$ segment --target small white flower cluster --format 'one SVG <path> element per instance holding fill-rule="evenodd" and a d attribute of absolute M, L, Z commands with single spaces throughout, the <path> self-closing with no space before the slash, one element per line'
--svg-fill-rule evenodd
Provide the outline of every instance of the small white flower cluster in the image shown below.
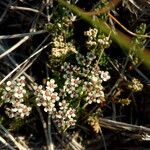
<path fill-rule="evenodd" d="M 3 92 L 2 93 L 1 99 L 6 103 L 9 103 L 13 106 L 10 108 L 6 108 L 6 114 L 11 118 L 15 117 L 16 118 L 25 118 L 23 117 L 28 116 L 31 110 L 31 107 L 25 105 L 24 102 L 24 98 L 26 94 L 25 83 L 25 78 L 26 77 L 22 76 L 21 77 L 14 81 L 7 81 Z"/>
<path fill-rule="evenodd" d="M 55 80 L 53 79 L 49 80 L 51 81 L 47 81 L 46 86 L 46 88 L 45 88 L 41 85 L 37 86 L 36 84 L 34 87 L 35 92 L 34 93 L 36 96 L 36 102 L 37 106 L 42 106 L 44 107 L 44 111 L 50 113 L 48 114 L 52 114 L 55 110 L 56 111 L 55 105 L 56 104 L 54 103 L 60 99 L 57 92 L 55 92 L 55 88 L 58 86 L 55 84 Z"/>
<path fill-rule="evenodd" d="M 101 84 L 98 86 L 97 82 L 95 86 L 95 83 L 89 82 L 84 82 L 83 89 L 84 94 L 86 94 L 86 98 L 85 99 L 88 104 L 92 104 L 93 102 L 96 103 L 103 103 L 105 100 L 105 96 L 103 90 L 103 88 Z"/>
<path fill-rule="evenodd" d="M 22 118 L 22 119 L 27 116 L 29 116 L 31 109 L 32 108 L 22 103 L 18 102 L 14 103 L 12 106 L 12 108 L 6 108 L 6 114 L 11 118 Z"/>
<path fill-rule="evenodd" d="M 62 57 L 63 56 L 64 56 L 70 52 L 77 53 L 75 46 L 70 42 L 65 42 L 65 40 L 63 36 L 61 35 L 57 36 L 59 37 L 55 37 L 52 43 L 53 45 L 52 52 L 52 56 L 58 58 Z"/>
<path fill-rule="evenodd" d="M 104 81 L 106 81 L 110 79 L 110 76 L 108 71 L 101 71 L 100 74 L 101 79 Z"/>
<path fill-rule="evenodd" d="M 142 91 L 143 87 L 143 85 L 138 79 L 134 78 L 133 78 L 131 82 L 130 84 L 129 82 L 128 88 L 132 90 L 134 92 Z"/>
<path fill-rule="evenodd" d="M 97 46 L 103 49 L 108 48 L 110 45 L 110 38 L 105 36 L 106 35 L 100 35 L 98 34 L 98 30 L 95 28 L 92 29 L 91 27 L 89 30 L 84 32 L 84 33 L 88 38 L 87 42 L 85 43 L 89 46 L 87 47 L 96 47 Z"/>
<path fill-rule="evenodd" d="M 76 114 L 74 113 L 76 113 L 74 109 L 69 106 L 69 103 L 65 102 L 67 101 L 63 99 L 64 96 L 55 92 L 57 85 L 54 79 L 51 79 L 47 81 L 45 89 L 42 85 L 37 86 L 37 85 L 34 86 L 34 90 L 35 90 L 34 94 L 36 97 L 36 102 L 37 106 L 42 106 L 44 107 L 44 111 L 52 115 L 52 117 L 57 124 L 57 126 L 61 129 L 65 129 L 71 126 L 75 125 L 76 119 L 75 120 Z M 77 80 L 73 79 L 71 81 L 72 83 L 70 84 L 74 84 L 74 86 L 77 86 Z M 65 83 L 64 87 L 69 86 L 69 83 Z M 65 94 L 67 91 L 65 91 L 65 87 L 64 90 Z M 71 94 L 69 91 L 68 92 Z M 61 91 L 60 93 L 62 93 Z"/>
<path fill-rule="evenodd" d="M 76 110 L 70 107 L 69 108 L 69 103 L 66 102 L 66 100 L 62 100 L 62 102 L 59 102 L 59 111 L 58 111 L 52 116 L 54 120 L 54 121 L 61 130 L 64 130 L 70 127 L 70 126 L 74 126 L 76 122 Z"/>
<path fill-rule="evenodd" d="M 88 52 L 85 58 L 82 54 L 77 54 L 76 58 L 78 65 L 71 65 L 70 63 L 66 63 L 66 61 L 62 67 L 61 65 L 61 70 L 64 71 L 64 76 L 63 74 L 64 79 L 66 79 L 64 86 L 61 91 L 60 93 L 63 98 L 66 98 L 68 95 L 71 98 L 85 97 L 86 102 L 90 104 L 94 102 L 95 103 L 101 103 L 105 101 L 104 90 L 103 92 L 104 89 L 102 85 L 102 82 L 104 82 L 110 79 L 110 76 L 108 71 L 101 71 L 99 67 L 92 67 L 94 66 L 96 62 L 95 61 L 96 58 L 92 52 Z"/>
<path fill-rule="evenodd" d="M 104 82 L 110 79 L 110 75 L 109 75 L 108 71 L 100 71 L 99 69 L 95 69 L 95 67 L 89 74 L 87 77 L 88 77 L 88 82 L 84 82 L 83 87 L 84 94 L 85 92 L 87 96 L 86 99 L 86 101 L 90 104 L 94 102 L 97 103 L 103 103 L 105 100 L 105 95 L 103 89 L 104 91 L 103 85 L 102 87 L 102 82 Z"/>
<path fill-rule="evenodd" d="M 80 81 L 79 77 L 75 78 L 73 77 L 75 76 L 69 76 L 71 77 L 67 78 L 64 84 L 63 88 L 60 93 L 62 96 L 63 98 L 68 95 L 70 95 L 71 98 L 77 98 L 78 96 L 78 89 L 80 82 Z M 65 93 L 65 95 L 61 94 L 61 93 Z"/>

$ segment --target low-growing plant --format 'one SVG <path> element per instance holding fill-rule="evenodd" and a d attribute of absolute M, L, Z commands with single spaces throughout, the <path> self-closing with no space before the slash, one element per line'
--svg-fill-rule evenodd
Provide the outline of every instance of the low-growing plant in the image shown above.
<path fill-rule="evenodd" d="M 71 5 L 71 1 L 68 2 L 60 0 L 53 3 L 52 14 L 50 22 L 44 24 L 43 29 L 50 34 L 48 50 L 45 52 L 48 58 L 48 62 L 44 62 L 46 67 L 46 73 L 47 77 L 41 77 L 43 81 L 30 81 L 25 71 L 23 72 L 15 78 L 11 78 L 2 84 L 0 88 L 0 107 L 2 108 L 3 112 L 0 118 L 0 124 L 8 125 L 7 122 L 7 116 L 12 122 L 13 129 L 15 132 L 15 122 L 16 124 L 16 129 L 23 125 L 23 120 L 27 120 L 34 117 L 36 115 L 35 110 L 38 112 L 44 131 L 47 144 L 49 150 L 53 150 L 54 146 L 52 140 L 52 127 L 53 124 L 59 133 L 63 135 L 66 135 L 82 128 L 86 124 L 90 125 L 96 135 L 100 133 L 106 149 L 106 144 L 103 135 L 99 118 L 105 115 L 105 111 L 110 110 L 113 119 L 117 118 L 116 106 L 121 110 L 124 106 L 129 106 L 136 103 L 134 98 L 134 94 L 142 91 L 144 84 L 140 81 L 140 77 L 131 75 L 127 65 L 137 67 L 143 60 L 139 58 L 139 51 L 144 48 L 145 38 L 138 36 L 133 39 L 130 49 L 124 55 L 125 58 L 120 58 L 117 60 L 108 56 L 106 50 L 110 49 L 114 39 L 120 44 L 126 45 L 121 37 L 121 42 L 116 38 L 120 37 L 119 33 L 106 25 L 108 18 L 107 12 L 95 16 L 89 17 L 86 13 L 75 6 Z M 76 44 L 74 29 L 75 22 L 80 19 L 78 16 L 89 22 L 88 26 L 81 37 L 85 39 L 83 46 Z M 94 8 L 96 11 L 108 5 L 108 1 L 97 2 Z M 141 24 L 137 29 L 136 34 L 145 34 L 146 28 L 146 24 Z M 128 42 L 125 48 L 129 47 Z"/>

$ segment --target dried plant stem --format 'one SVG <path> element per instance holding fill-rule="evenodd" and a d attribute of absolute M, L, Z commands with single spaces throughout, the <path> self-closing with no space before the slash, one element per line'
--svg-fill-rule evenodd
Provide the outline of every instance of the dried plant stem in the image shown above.
<path fill-rule="evenodd" d="M 150 128 L 145 127 L 143 126 L 133 125 L 126 123 L 116 121 L 108 119 L 102 118 L 100 118 L 99 122 L 102 128 L 103 127 L 109 129 L 114 130 L 118 132 L 121 132 L 125 134 L 129 134 L 129 132 L 131 136 L 135 136 L 134 135 L 136 136 L 134 137 L 143 138 L 144 135 L 150 135 Z"/>
<path fill-rule="evenodd" d="M 14 80 L 17 78 L 27 70 L 33 63 L 37 58 L 39 54 L 39 52 L 33 60 L 31 61 L 33 62 L 29 62 L 29 61 L 25 63 L 22 67 L 22 69 L 20 66 L 20 71 L 16 72 L 18 73 L 13 77 L 13 81 Z M 38 50 L 44 43 L 49 37 L 51 35 L 47 35 L 47 36 L 39 45 L 35 50 L 35 52 L 38 51 Z M 45 47 L 49 47 L 47 46 L 51 44 L 49 44 Z M 29 63 L 29 64 L 28 65 L 28 63 Z"/>
<path fill-rule="evenodd" d="M 12 77 L 12 81 L 17 79 L 20 75 L 24 74 L 27 69 L 32 65 L 37 58 L 37 55 L 35 58 L 30 61 L 27 62 L 22 66 L 20 68 L 13 78 Z"/>
<path fill-rule="evenodd" d="M 15 72 L 19 69 L 20 69 L 20 67 L 24 65 L 26 63 L 27 63 L 35 56 L 43 50 L 49 46 L 49 44 L 46 45 L 42 47 L 42 48 L 35 52 L 29 57 L 15 68 L 7 75 L 4 77 L 6 78 L 4 78 L 0 81 L 0 85 L 4 82 Z"/>
<path fill-rule="evenodd" d="M 18 148 L 20 150 L 28 150 L 26 148 L 16 141 L 14 137 L 7 131 L 7 128 L 6 130 L 4 126 L 0 124 L 0 127 L 3 131 L 5 136 L 11 140 Z"/>
<path fill-rule="evenodd" d="M 107 150 L 107 146 L 105 140 L 102 130 L 100 130 L 100 134 L 104 145 L 104 150 Z"/>
<path fill-rule="evenodd" d="M 0 17 L 0 24 L 2 22 L 4 17 L 6 16 L 8 9 L 5 9 L 5 10 Z"/>
<path fill-rule="evenodd" d="M 46 17 L 46 15 L 38 10 L 36 9 L 25 7 L 14 6 L 10 6 L 10 9 L 15 10 L 19 10 L 28 11 L 41 14 L 42 16 Z"/>
<path fill-rule="evenodd" d="M 11 150 L 15 150 L 7 141 L 0 136 L 0 142 L 1 142 L 7 147 Z"/>
<path fill-rule="evenodd" d="M 52 115 L 48 114 L 48 133 L 49 139 L 48 150 L 54 150 L 54 145 L 52 141 L 51 130 L 51 116 Z"/>
<path fill-rule="evenodd" d="M 132 32 L 129 30 L 116 19 L 113 15 L 109 13 L 110 14 L 108 14 L 110 18 L 116 22 L 120 27 L 128 33 L 133 36 L 145 38 L 150 38 L 150 36 L 149 35 L 145 35 L 137 34 L 133 32 Z"/>
<path fill-rule="evenodd" d="M 29 36 L 26 36 L 18 42 L 6 51 L 0 55 L 0 59 L 1 59 L 13 51 L 25 42 L 29 39 Z"/>
<path fill-rule="evenodd" d="M 12 69 L 14 69 L 14 65 L 16 68 L 18 65 L 18 63 L 12 58 L 14 57 L 11 57 L 8 53 L 8 57 L 12 63 Z M 23 73 L 26 77 L 27 78 L 32 82 L 33 82 L 32 76 L 31 78 L 26 72 L 23 72 Z M 5 51 L 3 49 L 0 50 Z"/>
<path fill-rule="evenodd" d="M 47 5 L 46 6 L 47 17 L 47 21 L 50 22 L 49 7 L 50 1 L 51 0 L 46 0 Z"/>
<path fill-rule="evenodd" d="M 120 78 L 116 81 L 114 85 L 111 89 L 107 95 L 108 96 L 110 96 L 115 88 L 118 87 L 119 83 L 123 80 L 122 79 L 126 81 L 127 80 L 123 73 L 124 73 L 124 71 L 128 61 L 128 57 L 126 60 L 123 68 L 121 72 L 119 70 L 116 65 L 112 62 L 110 58 L 108 58 L 108 60 L 115 70 L 120 74 Z"/>
<path fill-rule="evenodd" d="M 117 117 L 116 112 L 116 105 L 113 101 L 112 103 L 112 119 L 115 120 L 116 120 Z"/>
<path fill-rule="evenodd" d="M 9 1 L 7 5 L 6 6 L 5 10 L 4 11 L 0 17 L 0 24 L 2 22 L 6 15 L 8 11 L 8 6 L 11 5 L 12 1 Z M 4 5 L 5 5 L 5 4 L 4 3 Z"/>
<path fill-rule="evenodd" d="M 112 0 L 112 2 L 111 2 L 103 8 L 100 9 L 95 11 L 85 12 L 83 13 L 86 15 L 91 16 L 98 15 L 102 14 L 107 13 L 110 18 L 115 22 L 124 30 L 131 35 L 134 36 L 146 38 L 150 38 L 150 36 L 148 35 L 143 35 L 137 34 L 133 32 L 132 32 L 129 30 L 123 25 L 111 14 L 109 12 L 112 8 L 119 4 L 120 1 L 121 3 L 121 0 Z M 139 9 L 137 5 L 136 6 L 134 2 L 134 6 L 135 6 Z M 133 0 L 128 0 L 131 1 L 133 2 Z M 148 1 L 147 4 L 149 4 Z"/>
<path fill-rule="evenodd" d="M 36 107 L 37 110 L 39 114 L 40 118 L 43 128 L 46 140 L 48 150 L 51 150 L 49 147 L 50 140 L 49 139 L 47 128 L 46 121 L 45 123 L 44 118 L 41 111 L 39 107 Z"/>
<path fill-rule="evenodd" d="M 0 36 L 0 40 L 5 39 L 19 38 L 27 36 L 30 36 L 39 34 L 46 33 L 46 31 L 44 30 L 39 30 L 41 31 L 32 32 L 19 34 L 7 35 L 2 35 Z"/>
<path fill-rule="evenodd" d="M 79 132 L 77 132 L 73 135 L 74 136 L 70 138 L 70 136 L 68 140 L 68 138 L 65 134 L 64 137 L 64 145 L 65 143 L 64 149 L 68 150 L 72 149 L 70 150 L 85 150 L 84 146 L 83 148 L 82 145 L 77 142 L 77 140 L 76 140 L 79 135 Z"/>
<path fill-rule="evenodd" d="M 124 74 L 127 64 L 129 60 L 129 57 L 127 57 L 122 69 L 120 73 L 119 71 L 120 77 L 124 77 L 124 80 L 126 80 L 126 78 Z M 112 102 L 112 108 L 113 112 L 112 116 L 113 120 L 116 120 L 117 116 L 116 118 L 116 104 Z M 121 80 L 121 78 L 117 80 L 117 81 L 111 90 L 110 89 L 109 96 L 111 94 L 116 87 L 118 87 L 119 84 Z M 114 66 L 114 65 L 113 64 L 113 66 Z"/>
<path fill-rule="evenodd" d="M 134 70 L 145 80 L 149 85 L 150 83 L 150 79 L 142 72 L 135 66 L 133 66 Z"/>

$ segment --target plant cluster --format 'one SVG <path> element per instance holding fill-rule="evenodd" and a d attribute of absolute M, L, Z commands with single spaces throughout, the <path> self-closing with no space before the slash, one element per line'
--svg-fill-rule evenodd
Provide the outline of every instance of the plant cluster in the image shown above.
<path fill-rule="evenodd" d="M 50 37 L 48 40 L 49 45 L 48 49 L 45 53 L 48 58 L 48 62 L 44 62 L 46 67 L 46 73 L 47 77 L 41 77 L 45 82 L 41 83 L 40 79 L 35 82 L 31 82 L 25 77 L 29 77 L 27 73 L 24 70 L 24 75 L 21 75 L 15 79 L 10 79 L 3 83 L 0 88 L 0 107 L 4 108 L 4 112 L 10 119 L 23 120 L 35 116 L 34 111 L 37 110 L 41 118 L 43 124 L 43 128 L 45 128 L 44 124 L 46 119 L 47 134 L 48 133 L 47 139 L 51 139 L 49 133 L 49 129 L 51 126 L 51 122 L 56 126 L 59 132 L 64 134 L 70 131 L 69 129 L 77 129 L 85 123 L 91 126 L 94 132 L 102 134 L 101 123 L 100 125 L 99 117 L 104 115 L 104 112 L 108 110 L 108 114 L 113 116 L 116 120 L 118 111 L 116 111 L 116 105 L 120 112 L 126 106 L 133 107 L 131 103 L 136 103 L 135 93 L 141 92 L 145 88 L 142 80 L 136 76 L 132 75 L 127 67 L 129 66 L 133 66 L 138 69 L 138 65 L 143 61 L 136 56 L 137 50 L 143 50 L 146 40 L 140 36 L 132 39 L 132 46 L 126 56 L 124 53 L 124 58 L 115 59 L 115 58 L 109 56 L 105 50 L 109 48 L 113 44 L 111 37 L 111 32 L 117 32 L 112 30 L 106 34 L 100 29 L 89 25 L 88 29 L 83 31 L 82 37 L 85 39 L 84 50 L 80 47 L 84 47 L 75 43 L 78 41 L 76 41 L 74 34 L 74 25 L 77 21 L 78 17 L 66 8 L 54 2 L 55 9 L 52 8 L 52 14 L 50 22 L 44 24 L 46 32 L 50 33 Z M 142 24 L 136 29 L 137 34 L 144 34 L 146 30 L 146 25 Z M 101 19 L 105 22 L 109 21 L 107 15 L 104 13 L 93 17 L 97 17 L 97 19 Z M 99 9 L 109 3 L 105 0 L 97 3 L 95 9 Z M 67 4 L 72 3 L 72 1 L 67 1 Z M 147 79 L 142 73 L 140 73 L 143 78 L 143 76 Z M 0 121 L 3 122 L 3 120 L 0 116 Z M 122 116 L 121 112 L 118 116 Z M 41 113 L 45 117 L 41 117 Z"/>
<path fill-rule="evenodd" d="M 3 89 L 1 98 L 4 103 L 9 104 L 10 104 L 10 106 L 8 105 L 10 107 L 6 107 L 6 114 L 11 118 L 23 118 L 29 115 L 29 114 L 31 110 L 31 106 L 26 105 L 26 101 L 27 93 L 25 86 L 25 78 L 26 77 L 22 76 L 15 81 L 7 81 L 5 85 L 4 84 L 4 89 Z"/>

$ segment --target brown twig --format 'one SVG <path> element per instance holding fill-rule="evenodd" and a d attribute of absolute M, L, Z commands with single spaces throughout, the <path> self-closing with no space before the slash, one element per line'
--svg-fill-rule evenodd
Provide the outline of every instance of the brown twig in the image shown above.
<path fill-rule="evenodd" d="M 150 36 L 149 35 L 145 35 L 137 34 L 133 32 L 132 32 L 129 30 L 116 19 L 112 14 L 108 13 L 108 16 L 113 20 L 124 30 L 131 35 L 134 36 L 146 38 L 150 38 Z"/>
<path fill-rule="evenodd" d="M 110 18 L 115 22 L 124 30 L 128 33 L 133 36 L 136 36 L 146 38 L 150 38 L 150 36 L 149 35 L 145 35 L 137 34 L 133 32 L 132 32 L 129 30 L 121 23 L 111 14 L 110 15 L 110 10 L 111 10 L 117 6 L 119 4 L 120 0 L 112 0 L 109 4 L 102 8 L 95 11 L 85 12 L 86 15 L 91 16 L 98 15 L 102 14 L 107 13 Z"/>
<path fill-rule="evenodd" d="M 149 135 L 150 135 L 150 128 L 142 126 L 134 125 L 126 123 L 116 121 L 108 119 L 102 118 L 100 118 L 100 123 L 101 127 L 113 130 L 119 132 L 125 133 L 133 135 L 135 135 L 140 138 L 140 140 L 144 137 L 142 136 Z"/>

